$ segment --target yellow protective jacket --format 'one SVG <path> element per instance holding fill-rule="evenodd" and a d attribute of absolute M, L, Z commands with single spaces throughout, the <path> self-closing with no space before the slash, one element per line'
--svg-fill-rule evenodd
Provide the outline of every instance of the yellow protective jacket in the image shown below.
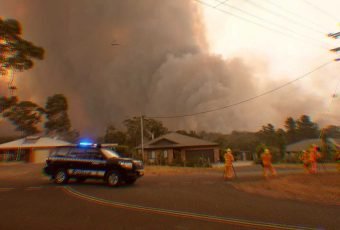
<path fill-rule="evenodd" d="M 263 166 L 267 166 L 271 165 L 272 157 L 270 153 L 263 153 L 261 156 L 262 161 L 263 165 Z"/>
<path fill-rule="evenodd" d="M 229 152 L 225 153 L 224 157 L 225 161 L 225 165 L 227 166 L 231 166 L 233 161 L 234 161 L 234 159 L 233 155 Z"/>

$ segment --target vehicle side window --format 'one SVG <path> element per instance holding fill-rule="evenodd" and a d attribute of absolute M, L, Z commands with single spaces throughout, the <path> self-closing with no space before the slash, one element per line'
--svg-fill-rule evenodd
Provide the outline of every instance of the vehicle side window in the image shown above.
<path fill-rule="evenodd" d="M 86 154 L 85 155 L 85 151 L 86 150 L 82 149 L 75 148 L 73 149 L 69 152 L 68 157 L 72 158 L 83 159 L 84 159 L 84 158 Z"/>
<path fill-rule="evenodd" d="M 91 149 L 86 151 L 86 155 L 87 155 L 89 159 L 94 160 L 104 160 L 104 157 L 98 149 Z"/>
<path fill-rule="evenodd" d="M 70 148 L 56 148 L 50 155 L 50 156 L 57 157 L 63 157 L 67 156 L 70 150 Z"/>

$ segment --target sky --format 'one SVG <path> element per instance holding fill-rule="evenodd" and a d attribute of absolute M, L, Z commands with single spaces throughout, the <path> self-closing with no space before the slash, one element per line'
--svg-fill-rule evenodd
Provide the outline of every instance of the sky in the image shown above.
<path fill-rule="evenodd" d="M 340 16 L 338 12 L 340 2 L 335 0 L 318 1 L 314 0 L 291 0 L 279 1 L 269 0 L 265 1 L 253 0 L 201 0 L 197 1 L 203 8 L 203 12 L 210 52 L 221 56 L 226 59 L 233 57 L 239 57 L 249 66 L 253 67 L 259 79 L 258 84 L 260 88 L 268 88 L 271 84 L 275 89 L 276 81 L 288 81 L 296 78 L 312 70 L 316 67 L 339 56 L 328 50 L 340 46 L 340 39 L 336 40 L 328 38 L 326 34 L 340 31 Z M 299 91 L 292 91 L 298 98 L 306 93 L 313 93 L 316 100 L 321 98 L 321 104 L 313 104 L 318 102 L 313 100 L 310 104 L 319 109 L 305 111 L 323 125 L 331 123 L 339 125 L 339 99 L 331 97 L 333 93 L 339 93 L 339 64 L 335 62 L 311 75 L 309 79 L 305 79 L 295 84 Z"/>
<path fill-rule="evenodd" d="M 304 75 L 337 56 L 327 50 L 338 46 L 340 41 L 327 38 L 325 34 L 340 31 L 336 11 L 340 5 L 339 1 L 288 0 L 284 1 L 234 0 L 167 0 L 163 1 L 151 0 L 104 0 L 100 1 L 76 0 L 45 1 L 41 0 L 0 0 L 0 17 L 18 19 L 23 27 L 23 37 L 46 50 L 45 61 L 36 61 L 33 70 L 15 74 L 15 82 L 18 89 L 17 94 L 21 100 L 32 100 L 44 106 L 47 97 L 62 92 L 68 99 L 70 106 L 69 114 L 74 128 L 80 130 L 82 135 L 103 135 L 106 126 L 112 124 L 121 129 L 122 120 L 135 116 L 163 117 L 192 114 L 227 106 L 266 92 Z M 258 131 L 264 124 L 271 123 L 278 127 L 282 127 L 285 119 L 290 116 L 297 118 L 303 114 L 308 114 L 322 126 L 330 124 L 339 125 L 340 99 L 332 97 L 340 80 L 339 63 L 333 62 L 302 79 L 270 94 L 240 105 L 217 111 L 194 116 L 160 119 L 171 131 L 179 129 L 228 133 L 234 130 Z M 7 77 L 0 77 L 0 95 L 7 95 Z M 12 128 L 3 120 L 0 124 L 0 133 Z M 119 42 L 118 46 L 110 45 Z"/>

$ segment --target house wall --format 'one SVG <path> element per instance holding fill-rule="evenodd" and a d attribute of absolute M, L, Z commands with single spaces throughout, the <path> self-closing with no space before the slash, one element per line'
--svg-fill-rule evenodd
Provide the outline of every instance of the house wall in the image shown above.
<path fill-rule="evenodd" d="M 209 162 L 213 163 L 214 161 L 214 149 L 198 149 L 196 150 L 186 150 L 186 161 L 189 162 L 195 162 L 199 161 L 203 159 L 205 160 L 209 160 Z"/>
<path fill-rule="evenodd" d="M 145 155 L 144 160 L 144 162 L 151 164 L 170 164 L 173 160 L 173 149 L 150 149 L 148 150 L 144 150 Z"/>
<path fill-rule="evenodd" d="M 192 147 L 188 148 L 179 148 L 173 149 L 169 148 L 165 149 L 150 149 L 144 150 L 145 156 L 144 162 L 146 163 L 153 164 L 171 164 L 175 161 L 185 162 L 191 159 L 193 159 L 193 153 L 194 155 L 196 150 L 198 155 L 197 158 L 198 158 L 202 156 L 202 154 L 210 159 L 211 163 L 215 163 L 219 161 L 219 148 L 217 147 L 203 147 L 205 148 L 200 147 L 194 148 L 196 147 Z M 167 151 L 167 156 L 165 159 L 164 156 L 164 151 Z"/>
<path fill-rule="evenodd" d="M 220 152 L 219 148 L 214 148 L 214 163 L 216 163 L 220 161 Z"/>
<path fill-rule="evenodd" d="M 173 161 L 173 156 L 174 152 L 173 149 L 169 149 L 168 154 L 168 164 L 171 164 Z"/>
<path fill-rule="evenodd" d="M 200 157 L 203 154 L 204 157 L 209 157 L 211 163 L 215 163 L 219 161 L 219 148 L 217 147 L 207 147 L 201 148 L 203 147 L 200 147 L 196 148 L 187 148 L 186 147 L 185 152 L 193 152 L 197 151 L 198 156 L 196 157 Z M 186 160 L 189 160 L 185 158 L 183 158 Z"/>
<path fill-rule="evenodd" d="M 21 161 L 28 162 L 29 158 L 29 149 L 25 149 L 20 148 L 16 149 L 1 149 L 0 152 L 0 162 L 3 161 L 5 162 L 10 161 Z"/>
<path fill-rule="evenodd" d="M 51 151 L 51 149 L 33 149 L 32 154 L 33 155 L 32 160 L 31 162 L 34 163 L 45 163 L 45 162 L 49 155 Z"/>

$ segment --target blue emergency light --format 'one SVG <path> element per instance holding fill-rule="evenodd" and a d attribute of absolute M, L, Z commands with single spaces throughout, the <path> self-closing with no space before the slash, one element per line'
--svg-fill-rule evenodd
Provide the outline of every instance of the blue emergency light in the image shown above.
<path fill-rule="evenodd" d="M 91 146 L 94 144 L 90 142 L 80 142 L 79 145 L 80 146 L 86 147 L 87 146 Z"/>
<path fill-rule="evenodd" d="M 79 140 L 78 146 L 81 147 L 89 147 L 94 146 L 94 145 L 93 141 L 89 138 L 83 138 Z"/>

